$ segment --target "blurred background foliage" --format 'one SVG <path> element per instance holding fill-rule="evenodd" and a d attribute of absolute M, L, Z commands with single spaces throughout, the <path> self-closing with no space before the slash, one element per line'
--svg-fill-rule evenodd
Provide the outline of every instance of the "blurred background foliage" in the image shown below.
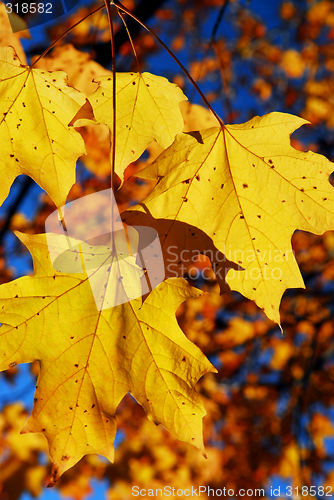
<path fill-rule="evenodd" d="M 37 434 L 20 436 L 19 432 L 31 410 L 38 363 L 14 367 L 1 374 L 0 453 L 0 499 L 5 500 L 69 497 L 78 500 L 87 498 L 130 499 L 133 484 L 143 488 L 207 486 L 214 488 L 264 488 L 269 499 L 271 485 L 312 486 L 334 486 L 334 232 L 328 232 L 321 237 L 296 230 L 292 243 L 307 289 L 287 290 L 281 302 L 281 317 L 284 334 L 250 301 L 233 291 L 221 296 L 208 260 L 204 257 L 190 265 L 185 275 L 191 283 L 210 293 L 184 303 L 178 310 L 178 321 L 187 337 L 199 346 L 218 369 L 218 374 L 206 375 L 198 384 L 207 412 L 204 422 L 204 438 L 208 457 L 207 461 L 191 446 L 175 441 L 163 428 L 148 421 L 141 407 L 129 396 L 122 401 L 117 414 L 118 431 L 115 464 L 110 464 L 98 456 L 87 456 L 60 479 L 56 494 L 44 490 L 50 470 L 45 439 Z M 124 5 L 152 28 L 174 52 L 203 90 L 211 104 L 226 123 L 241 123 L 256 115 L 276 111 L 298 114 L 312 123 L 293 134 L 292 145 L 299 150 L 310 149 L 334 161 L 334 6 L 330 0 L 265 1 L 261 0 L 161 0 L 157 2 L 124 0 Z M 31 258 L 12 233 L 14 229 L 30 233 L 45 232 L 44 220 L 55 208 L 46 194 L 30 180 L 21 175 L 16 181 L 0 213 L 0 283 L 32 272 Z M 57 44 L 55 49 L 39 62 L 39 67 L 67 71 L 71 85 L 89 94 L 96 88 L 90 80 L 111 70 L 110 40 L 106 13 L 102 10 L 79 25 Z M 4 11 L 0 10 L 0 45 L 15 45 L 22 60 L 30 62 L 67 29 L 101 4 L 82 2 L 70 15 L 37 28 L 12 34 Z M 89 154 L 78 163 L 77 180 L 70 193 L 70 200 L 110 187 L 109 136 L 102 127 L 82 129 Z M 176 64 L 147 32 L 124 16 L 132 35 L 140 68 L 165 77 L 179 85 L 192 103 L 201 104 L 199 96 Z M 153 185 L 131 176 L 160 153 L 154 144 L 141 159 L 127 168 L 127 181 L 117 195 L 120 211 L 142 200 Z M 121 19 L 115 14 L 117 61 L 117 71 L 138 71 L 138 66 Z M 185 121 L 194 128 L 212 126 L 212 117 L 200 107 L 184 108 Z"/>

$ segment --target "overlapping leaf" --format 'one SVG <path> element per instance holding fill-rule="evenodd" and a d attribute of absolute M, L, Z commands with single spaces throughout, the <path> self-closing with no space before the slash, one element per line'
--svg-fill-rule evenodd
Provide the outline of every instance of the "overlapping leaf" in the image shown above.
<path fill-rule="evenodd" d="M 50 196 L 57 206 L 65 204 L 67 195 L 75 180 L 75 167 L 77 158 L 85 153 L 84 143 L 79 133 L 68 125 L 86 100 L 85 96 L 76 90 L 67 86 L 65 73 L 59 72 L 47 72 L 30 68 L 22 65 L 12 47 L 0 47 L 0 132 L 1 140 L 0 171 L 2 179 L 0 187 L 0 204 L 7 197 L 11 185 L 16 177 L 20 174 L 26 174 L 32 177 Z"/>
<path fill-rule="evenodd" d="M 113 443 L 116 430 L 115 413 L 117 406 L 126 393 L 130 392 L 143 407 L 152 421 L 161 423 L 179 439 L 193 444 L 203 451 L 201 421 L 205 413 L 201 400 L 193 387 L 203 374 L 215 370 L 199 349 L 186 338 L 177 324 L 175 314 L 177 308 L 186 298 L 199 296 L 201 292 L 191 287 L 182 279 L 167 280 L 154 289 L 143 304 L 141 298 L 108 309 L 98 310 L 86 274 L 61 274 L 52 268 L 46 235 L 25 236 L 21 234 L 20 238 L 33 254 L 35 273 L 33 277 L 24 277 L 0 287 L 0 308 L 1 370 L 15 364 L 39 360 L 41 368 L 36 391 L 33 412 L 24 429 L 25 432 L 42 432 L 48 440 L 53 464 L 52 483 L 84 455 L 90 453 L 99 453 L 113 460 Z"/>
<path fill-rule="evenodd" d="M 19 38 L 30 38 L 29 31 L 27 30 L 27 26 L 23 19 L 13 12 L 11 14 L 7 14 L 5 4 L 1 2 L 0 5 L 0 46 L 12 46 L 15 50 L 21 61 L 26 64 L 26 57 Z M 14 24 L 17 23 L 16 27 L 21 29 L 17 29 L 14 33 L 11 24 Z M 8 19 L 11 18 L 11 21 Z"/>
<path fill-rule="evenodd" d="M 126 167 L 132 162 L 138 159 L 149 144 L 156 140 L 161 147 L 166 148 L 172 143 L 177 133 L 181 132 L 184 125 L 179 103 L 187 99 L 181 90 L 174 84 L 169 83 L 167 79 L 147 73 L 118 73 L 116 79 L 116 163 L 115 170 L 118 176 L 123 180 L 123 174 Z M 106 124 L 112 131 L 113 125 L 112 98 L 112 76 L 104 76 L 98 78 L 99 87 L 89 98 L 96 120 L 101 124 Z M 85 125 L 93 122 L 85 119 L 76 121 L 75 126 Z"/>
<path fill-rule="evenodd" d="M 71 44 L 64 44 L 54 49 L 51 54 L 39 60 L 36 65 L 36 68 L 51 71 L 64 71 L 68 76 L 68 84 L 84 93 L 87 96 L 91 95 L 97 88 L 98 84 L 93 82 L 93 79 L 106 75 L 111 76 L 111 71 L 106 69 L 91 58 L 89 54 L 78 50 Z"/>
<path fill-rule="evenodd" d="M 167 219 L 188 224 L 197 228 L 210 237 L 217 249 L 229 259 L 242 267 L 242 271 L 228 271 L 227 282 L 231 287 L 257 303 L 273 321 L 280 323 L 278 310 L 282 295 L 287 288 L 305 287 L 291 247 L 291 236 L 296 228 L 319 234 L 334 228 L 334 190 L 328 180 L 334 165 L 321 155 L 310 152 L 300 152 L 291 147 L 289 137 L 294 130 L 307 122 L 301 118 L 281 113 L 273 113 L 261 117 L 256 117 L 244 124 L 210 129 L 195 133 L 178 135 L 174 143 L 152 164 L 140 172 L 140 177 L 159 180 L 157 186 L 142 204 L 131 209 L 146 214 L 155 219 Z"/>

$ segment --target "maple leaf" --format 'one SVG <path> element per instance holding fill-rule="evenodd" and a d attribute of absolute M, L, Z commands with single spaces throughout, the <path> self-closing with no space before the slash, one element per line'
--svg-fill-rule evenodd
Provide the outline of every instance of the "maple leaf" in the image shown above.
<path fill-rule="evenodd" d="M 79 51 L 71 44 L 66 44 L 59 47 L 56 47 L 48 57 L 44 57 L 38 61 L 35 67 L 41 69 L 52 71 L 56 71 L 63 70 L 68 76 L 68 84 L 82 92 L 87 96 L 91 95 L 97 88 L 98 84 L 93 82 L 93 78 L 97 78 L 108 75 L 108 76 L 112 75 L 112 72 L 106 69 L 95 61 L 91 59 L 90 55 L 86 52 Z"/>
<path fill-rule="evenodd" d="M 0 5 L 0 46 L 12 46 L 15 50 L 21 61 L 26 64 L 26 57 L 19 38 L 29 38 L 30 35 L 27 29 L 26 23 L 15 13 L 7 14 L 5 4 L 1 2 Z M 18 32 L 13 32 L 11 24 L 15 24 L 16 22 L 21 29 L 15 30 Z M 9 17 L 11 18 L 11 22 L 9 21 Z"/>
<path fill-rule="evenodd" d="M 62 72 L 46 72 L 25 66 L 21 63 L 12 47 L 0 47 L 0 97 L 1 101 L 0 114 L 1 153 L 0 166 L 2 181 L 0 188 L 0 204 L 7 197 L 11 185 L 16 177 L 21 174 L 29 175 L 48 193 L 57 206 L 65 204 L 67 195 L 75 180 L 75 167 L 77 158 L 85 153 L 84 143 L 79 133 L 68 125 L 86 100 L 85 96 L 76 90 L 66 85 L 66 74 Z"/>
<path fill-rule="evenodd" d="M 291 236 L 296 228 L 319 234 L 334 228 L 333 189 L 328 180 L 334 165 L 323 156 L 310 152 L 300 152 L 291 147 L 289 136 L 295 129 L 308 122 L 301 118 L 282 113 L 272 113 L 261 117 L 256 117 L 244 124 L 208 129 L 203 131 L 178 135 L 173 144 L 157 158 L 155 162 L 142 170 L 137 175 L 145 179 L 158 179 L 158 183 L 144 202 L 128 210 L 146 214 L 155 219 L 163 219 L 190 224 L 197 229 L 196 238 L 201 239 L 201 231 L 210 238 L 217 249 L 243 269 L 237 272 L 229 270 L 226 280 L 232 289 L 255 301 L 273 321 L 280 324 L 279 307 L 282 295 L 287 288 L 304 288 L 304 283 L 291 248 Z M 129 216 L 125 213 L 121 218 L 128 223 L 131 218 L 131 211 Z"/>
<path fill-rule="evenodd" d="M 180 106 L 181 111 L 184 121 L 184 125 L 183 132 L 197 131 L 197 130 L 209 128 L 216 127 L 220 125 L 217 118 L 213 114 L 213 113 L 203 106 L 196 104 L 191 103 L 188 101 L 181 101 Z"/>
<path fill-rule="evenodd" d="M 44 235 L 18 235 L 33 255 L 35 273 L 33 277 L 24 277 L 0 287 L 0 302 L 1 370 L 19 363 L 39 361 L 41 370 L 38 379 L 32 414 L 22 432 L 42 432 L 48 439 L 53 466 L 51 485 L 85 454 L 99 453 L 113 461 L 113 443 L 116 430 L 115 416 L 116 408 L 126 393 L 130 392 L 143 407 L 152 421 L 162 424 L 180 440 L 193 444 L 203 451 L 201 424 L 205 411 L 201 400 L 194 387 L 199 378 L 205 373 L 215 370 L 199 349 L 186 338 L 176 321 L 175 312 L 179 305 L 189 297 L 197 297 L 202 293 L 193 288 L 182 279 L 172 279 L 162 283 L 152 291 L 143 304 L 140 298 L 108 309 L 98 310 L 86 274 L 61 274 L 53 269 L 49 254 L 50 244 Z M 59 244 L 68 239 L 58 235 Z"/>
<path fill-rule="evenodd" d="M 125 168 L 132 162 L 138 159 L 149 144 L 156 140 L 161 147 L 166 148 L 172 143 L 177 133 L 181 132 L 184 125 L 179 103 L 187 99 L 181 90 L 174 84 L 169 83 L 168 79 L 147 73 L 116 73 L 116 146 L 115 171 L 122 181 Z M 93 109 L 94 115 L 98 123 L 107 125 L 112 131 L 112 76 L 104 76 L 98 78 L 99 87 L 88 99 Z M 75 122 L 76 127 L 93 124 L 92 120 L 80 119 Z"/>

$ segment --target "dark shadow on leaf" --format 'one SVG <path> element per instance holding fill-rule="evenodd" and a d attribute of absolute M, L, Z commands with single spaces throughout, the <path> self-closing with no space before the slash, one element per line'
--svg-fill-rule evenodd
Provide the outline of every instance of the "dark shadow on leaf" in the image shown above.
<path fill-rule="evenodd" d="M 139 204 L 145 209 L 145 213 L 137 211 L 125 211 L 120 216 L 123 222 L 132 226 L 144 226 L 154 228 L 158 235 L 162 249 L 165 271 L 165 278 L 176 277 L 183 276 L 190 265 L 194 262 L 193 258 L 199 254 L 205 255 L 210 259 L 212 267 L 220 287 L 221 294 L 231 290 L 226 281 L 226 275 L 229 269 L 240 270 L 244 269 L 236 264 L 228 260 L 223 253 L 218 250 L 213 243 L 212 239 L 205 233 L 196 227 L 183 222 L 161 219 L 156 219 L 148 212 L 147 207 L 143 204 Z M 139 234 L 139 250 L 142 250 L 152 243 L 150 240 Z M 145 267 L 145 262 L 137 262 L 143 267 Z"/>

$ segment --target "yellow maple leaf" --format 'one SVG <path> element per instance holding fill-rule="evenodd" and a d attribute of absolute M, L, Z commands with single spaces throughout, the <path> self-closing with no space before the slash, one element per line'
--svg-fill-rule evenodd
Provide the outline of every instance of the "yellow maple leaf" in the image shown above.
<path fill-rule="evenodd" d="M 255 301 L 273 321 L 280 324 L 279 307 L 282 295 L 287 288 L 305 287 L 291 247 L 291 237 L 296 228 L 319 234 L 334 228 L 334 191 L 328 180 L 334 165 L 323 156 L 310 152 L 300 152 L 291 147 L 289 137 L 294 130 L 307 122 L 298 117 L 282 113 L 271 113 L 262 117 L 256 117 L 246 123 L 179 135 L 171 146 L 157 158 L 155 162 L 142 170 L 137 175 L 145 179 L 158 179 L 157 185 L 144 201 L 122 216 L 124 221 L 131 221 L 131 213 L 144 214 L 152 220 L 169 220 L 180 226 L 180 236 L 182 232 L 182 223 L 191 225 L 197 245 L 209 236 L 218 251 L 241 267 L 240 271 L 230 270 L 227 274 L 227 282 L 232 289 Z M 211 259 L 214 267 L 219 264 L 212 255 Z M 189 231 L 187 248 L 191 248 Z"/>
<path fill-rule="evenodd" d="M 51 71 L 64 71 L 68 76 L 68 84 L 78 90 L 89 96 L 99 87 L 92 79 L 107 75 L 110 76 L 112 73 L 92 59 L 88 53 L 77 50 L 72 44 L 66 44 L 54 49 L 49 57 L 44 57 L 36 63 L 35 68 Z M 107 126 L 94 124 L 83 127 L 79 127 L 78 131 L 82 136 L 85 143 L 87 153 L 80 160 L 89 170 L 99 176 L 105 176 L 110 175 L 111 168 L 110 159 L 110 134 Z M 88 102 L 88 105 L 81 109 L 78 114 L 74 117 L 73 122 L 81 118 L 86 118 L 93 119 L 91 107 Z"/>
<path fill-rule="evenodd" d="M 15 178 L 21 174 L 29 175 L 48 193 L 57 206 L 65 204 L 67 195 L 75 180 L 75 167 L 77 158 L 85 153 L 84 143 L 79 133 L 68 125 L 86 100 L 85 96 L 76 90 L 67 86 L 65 72 L 47 72 L 30 68 L 21 64 L 19 59 L 12 47 L 0 47 L 0 125 L 1 145 L 0 168 L 2 180 L 0 187 L 0 204 L 4 201 Z"/>
<path fill-rule="evenodd" d="M 36 389 L 33 412 L 22 432 L 42 432 L 48 439 L 53 466 L 51 484 L 86 454 L 99 453 L 113 461 L 113 445 L 116 429 L 115 416 L 116 408 L 126 393 L 130 392 L 143 407 L 152 421 L 163 424 L 178 440 L 189 442 L 203 451 L 202 420 L 205 412 L 201 399 L 193 387 L 203 374 L 215 370 L 199 349 L 187 339 L 177 324 L 175 311 L 184 300 L 202 294 L 181 279 L 167 280 L 154 289 L 143 304 L 141 298 L 108 309 L 98 310 L 90 286 L 87 273 L 63 274 L 54 270 L 49 256 L 50 244 L 45 235 L 20 235 L 20 237 L 33 255 L 35 273 L 33 277 L 24 277 L 0 287 L 0 304 L 1 370 L 17 364 L 38 360 L 41 368 Z"/>
<path fill-rule="evenodd" d="M 191 103 L 188 101 L 182 101 L 180 104 L 180 108 L 184 121 L 184 125 L 183 132 L 189 132 L 212 127 L 219 126 L 219 123 L 217 119 L 213 114 L 213 113 L 203 106 L 196 104 Z"/>
<path fill-rule="evenodd" d="M 21 61 L 26 64 L 26 57 L 19 38 L 30 38 L 30 36 L 25 23 L 23 19 L 19 17 L 16 13 L 7 14 L 5 4 L 0 1 L 0 46 L 13 46 Z M 13 33 L 11 24 L 14 24 L 17 23 L 19 29 L 15 30 L 21 32 L 17 32 Z M 11 18 L 11 22 L 9 21 L 9 17 Z M 23 33 L 21 30 L 25 30 Z"/>
<path fill-rule="evenodd" d="M 167 79 L 147 73 L 117 73 L 116 78 L 116 148 L 115 171 L 122 181 L 125 168 L 132 162 L 138 159 L 150 143 L 157 141 L 161 147 L 166 148 L 172 143 L 177 133 L 182 131 L 184 125 L 179 103 L 187 99 L 181 90 L 174 84 L 169 83 Z M 106 124 L 111 131 L 113 127 L 112 98 L 112 76 L 104 76 L 98 78 L 99 87 L 89 98 L 97 123 Z M 85 119 L 80 119 L 75 122 L 76 127 L 92 124 L 93 120 Z"/>
<path fill-rule="evenodd" d="M 113 74 L 95 61 L 91 59 L 90 55 L 86 52 L 79 51 L 71 44 L 66 44 L 59 47 L 56 47 L 50 55 L 39 60 L 35 67 L 41 69 L 52 71 L 64 71 L 68 76 L 68 81 L 69 85 L 81 91 L 87 96 L 91 95 L 97 88 L 98 84 L 93 82 L 93 79 L 99 77 L 107 75 L 109 76 Z"/>

